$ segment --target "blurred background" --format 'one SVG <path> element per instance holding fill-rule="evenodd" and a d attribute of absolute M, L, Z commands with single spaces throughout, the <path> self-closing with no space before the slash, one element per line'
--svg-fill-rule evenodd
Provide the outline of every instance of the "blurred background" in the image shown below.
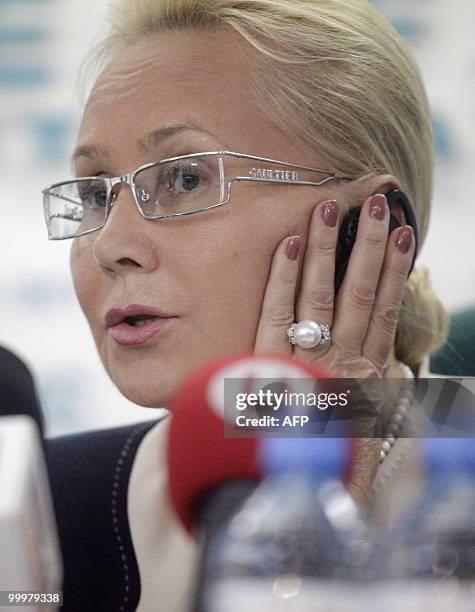
<path fill-rule="evenodd" d="M 48 242 L 42 209 L 41 190 L 45 185 L 70 175 L 69 160 L 79 122 L 80 106 L 76 82 L 81 61 L 91 46 L 102 34 L 105 0 L 0 0 L 0 198 L 2 213 L 0 272 L 0 343 L 18 353 L 35 374 L 49 436 L 154 418 L 154 410 L 137 407 L 121 396 L 107 377 L 99 360 L 86 322 L 76 302 L 70 277 L 68 261 L 70 242 Z M 431 100 L 437 143 L 437 162 L 434 204 L 430 230 L 419 260 L 430 268 L 433 286 L 450 312 L 454 313 L 475 305 L 475 259 L 474 254 L 475 200 L 468 178 L 475 169 L 475 4 L 470 0 L 374 0 L 374 4 L 389 17 L 409 43 L 421 67 Z"/>

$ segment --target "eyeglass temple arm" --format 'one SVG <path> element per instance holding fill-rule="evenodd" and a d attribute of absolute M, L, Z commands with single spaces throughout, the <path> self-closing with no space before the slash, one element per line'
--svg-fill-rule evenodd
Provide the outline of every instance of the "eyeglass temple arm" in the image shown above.
<path fill-rule="evenodd" d="M 307 186 L 321 186 L 328 182 L 336 180 L 351 180 L 351 179 L 344 177 L 329 176 L 321 181 L 317 182 L 307 181 L 301 181 L 280 179 L 262 178 L 246 176 L 237 176 L 229 179 L 229 183 L 232 183 L 234 181 L 245 181 L 258 182 L 280 184 L 287 184 Z"/>

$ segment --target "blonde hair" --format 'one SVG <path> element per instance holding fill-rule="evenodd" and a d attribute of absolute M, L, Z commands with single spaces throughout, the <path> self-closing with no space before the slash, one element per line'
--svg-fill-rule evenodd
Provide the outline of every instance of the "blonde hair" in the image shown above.
<path fill-rule="evenodd" d="M 171 30 L 188 29 L 217 31 L 224 28 L 238 33 L 259 52 L 262 61 L 253 76 L 262 103 L 273 115 L 284 119 L 289 132 L 300 142 L 314 152 L 320 161 L 339 174 L 360 179 L 386 173 L 396 176 L 413 204 L 418 223 L 420 247 L 426 236 L 431 207 L 433 170 L 433 138 L 429 105 L 419 69 L 402 40 L 390 23 L 366 0 L 133 0 L 111 0 L 109 10 L 110 32 L 94 51 L 95 62 L 103 63 L 118 51 L 147 37 Z M 427 269 L 415 269 L 408 280 L 396 337 L 395 356 L 416 370 L 426 355 L 436 350 L 447 338 L 448 318 L 442 305 L 431 289 Z"/>

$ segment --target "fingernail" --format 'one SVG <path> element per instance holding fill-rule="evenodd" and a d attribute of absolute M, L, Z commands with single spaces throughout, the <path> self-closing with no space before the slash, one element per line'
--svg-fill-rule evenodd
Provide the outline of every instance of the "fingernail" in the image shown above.
<path fill-rule="evenodd" d="M 397 247 L 401 253 L 406 254 L 410 250 L 412 243 L 413 232 L 412 227 L 406 226 L 399 230 L 399 233 L 396 244 Z"/>
<path fill-rule="evenodd" d="M 369 211 L 369 216 L 378 220 L 384 220 L 386 212 L 387 202 L 386 197 L 381 194 L 376 194 L 371 200 Z"/>
<path fill-rule="evenodd" d="M 321 210 L 321 214 L 325 225 L 332 228 L 336 226 L 338 215 L 338 206 L 336 200 L 331 200 L 322 205 Z"/>
<path fill-rule="evenodd" d="M 292 236 L 288 241 L 286 249 L 286 254 L 288 259 L 292 261 L 297 260 L 299 254 L 300 248 L 301 240 L 300 236 Z"/>

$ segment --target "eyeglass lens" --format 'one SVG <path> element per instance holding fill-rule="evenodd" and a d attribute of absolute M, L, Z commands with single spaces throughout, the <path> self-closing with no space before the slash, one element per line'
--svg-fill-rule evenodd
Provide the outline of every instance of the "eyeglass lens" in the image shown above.
<path fill-rule="evenodd" d="M 164 217 L 201 210 L 217 204 L 220 200 L 221 181 L 218 156 L 209 156 L 187 158 L 159 164 L 138 172 L 135 177 L 136 194 L 139 205 L 146 216 L 153 217 Z"/>
<path fill-rule="evenodd" d="M 144 215 L 153 218 L 167 217 L 208 208 L 219 203 L 222 198 L 219 161 L 218 156 L 209 156 L 186 158 L 154 165 L 136 173 L 134 181 L 137 201 Z M 80 179 L 51 188 L 45 195 L 45 208 L 50 238 L 69 238 L 102 227 L 106 219 L 108 186 L 104 179 Z"/>

